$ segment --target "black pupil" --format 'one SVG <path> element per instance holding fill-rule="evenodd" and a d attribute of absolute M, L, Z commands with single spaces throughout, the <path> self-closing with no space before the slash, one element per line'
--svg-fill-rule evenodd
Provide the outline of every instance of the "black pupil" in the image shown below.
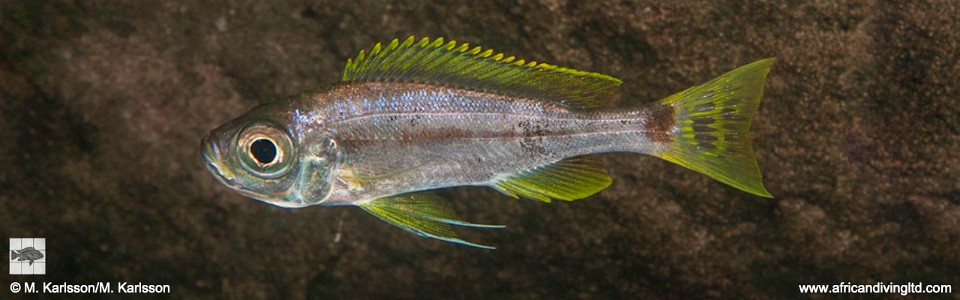
<path fill-rule="evenodd" d="M 250 150 L 254 158 L 261 164 L 267 164 L 273 162 L 277 154 L 277 150 L 275 144 L 271 140 L 265 139 L 259 139 L 251 143 Z"/>

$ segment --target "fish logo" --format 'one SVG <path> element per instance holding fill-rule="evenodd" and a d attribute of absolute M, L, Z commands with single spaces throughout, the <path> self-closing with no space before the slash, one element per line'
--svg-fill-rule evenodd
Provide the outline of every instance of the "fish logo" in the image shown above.
<path fill-rule="evenodd" d="M 29 261 L 29 265 L 33 265 L 33 261 L 41 259 L 45 256 L 41 252 L 33 247 L 27 247 L 18 251 L 14 250 L 11 250 L 11 260 L 24 261 Z"/>

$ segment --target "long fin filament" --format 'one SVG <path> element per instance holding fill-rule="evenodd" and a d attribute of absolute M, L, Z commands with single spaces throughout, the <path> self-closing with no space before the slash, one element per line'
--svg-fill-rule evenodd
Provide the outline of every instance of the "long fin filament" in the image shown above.
<path fill-rule="evenodd" d="M 442 198 L 430 192 L 418 192 L 375 199 L 358 205 L 363 209 L 384 221 L 405 230 L 421 236 L 484 249 L 496 249 L 491 246 L 476 244 L 460 239 L 453 230 L 451 225 L 477 228 L 496 229 L 505 228 L 501 225 L 491 225 L 470 223 L 459 219 L 453 211 L 447 206 Z"/>

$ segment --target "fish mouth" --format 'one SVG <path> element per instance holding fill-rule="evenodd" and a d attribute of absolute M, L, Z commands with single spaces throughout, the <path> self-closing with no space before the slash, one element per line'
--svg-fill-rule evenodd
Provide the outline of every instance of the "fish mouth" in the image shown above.
<path fill-rule="evenodd" d="M 210 162 L 217 157 L 219 157 L 219 152 L 216 146 L 209 141 L 209 134 L 202 137 L 201 143 L 202 153 L 205 162 Z"/>
<path fill-rule="evenodd" d="M 220 158 L 220 152 L 216 144 L 210 142 L 209 136 L 204 136 L 201 141 L 201 149 L 202 157 L 209 172 L 214 175 L 214 177 L 224 184 L 231 187 L 235 186 L 235 179 L 222 171 L 218 165 Z"/>

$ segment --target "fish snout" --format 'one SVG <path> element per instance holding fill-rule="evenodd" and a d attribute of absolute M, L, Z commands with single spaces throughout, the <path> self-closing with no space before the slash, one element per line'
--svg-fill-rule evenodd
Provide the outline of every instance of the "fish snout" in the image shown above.
<path fill-rule="evenodd" d="M 210 135 L 205 135 L 201 140 L 201 153 L 205 166 L 214 177 L 224 184 L 230 187 L 235 187 L 236 185 L 234 174 L 229 172 L 229 168 L 223 165 L 224 164 L 221 149 L 218 145 L 216 139 L 212 139 Z"/>
<path fill-rule="evenodd" d="M 219 150 L 215 143 L 210 143 L 210 135 L 205 135 L 201 141 L 201 145 L 203 158 L 207 163 L 211 163 L 218 160 L 219 156 Z"/>
<path fill-rule="evenodd" d="M 210 135 L 205 135 L 201 141 L 201 148 L 202 158 L 208 171 L 216 177 L 223 180 L 227 179 L 221 171 L 219 166 L 220 158 L 220 151 L 216 143 L 210 141 Z"/>

